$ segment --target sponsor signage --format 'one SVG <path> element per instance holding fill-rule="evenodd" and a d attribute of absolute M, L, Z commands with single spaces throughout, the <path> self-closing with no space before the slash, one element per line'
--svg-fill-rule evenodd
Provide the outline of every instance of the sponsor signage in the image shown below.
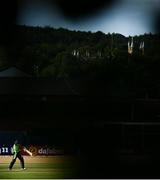
<path fill-rule="evenodd" d="M 50 155 L 63 155 L 64 153 L 65 152 L 61 149 L 56 148 L 47 146 L 46 146 L 30 145 L 26 147 L 31 153 L 32 151 L 32 153 L 35 157 L 36 155 L 40 156 L 43 155 L 41 156 L 47 155 L 45 156 Z M 6 146 L 2 145 L 4 146 L 0 146 L 0 155 L 12 155 L 12 146 Z M 23 156 L 24 155 L 29 155 L 26 152 L 22 151 Z"/>
<path fill-rule="evenodd" d="M 32 145 L 28 147 L 29 151 L 32 152 L 33 155 L 60 155 L 64 154 L 64 151 L 62 149 L 58 149 L 53 147 L 43 146 L 36 146 Z"/>
<path fill-rule="evenodd" d="M 12 147 L 4 146 L 0 146 L 0 155 L 8 155 L 12 154 Z"/>

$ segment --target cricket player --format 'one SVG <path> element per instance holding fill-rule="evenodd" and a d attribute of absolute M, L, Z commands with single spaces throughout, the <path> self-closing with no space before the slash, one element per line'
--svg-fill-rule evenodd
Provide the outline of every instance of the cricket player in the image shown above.
<path fill-rule="evenodd" d="M 13 166 L 16 161 L 17 157 L 20 161 L 22 170 L 23 169 L 25 169 L 24 162 L 24 160 L 21 154 L 21 152 L 23 149 L 23 148 L 18 142 L 18 141 L 17 139 L 14 143 L 13 148 L 13 158 L 9 166 L 9 170 L 11 170 Z"/>

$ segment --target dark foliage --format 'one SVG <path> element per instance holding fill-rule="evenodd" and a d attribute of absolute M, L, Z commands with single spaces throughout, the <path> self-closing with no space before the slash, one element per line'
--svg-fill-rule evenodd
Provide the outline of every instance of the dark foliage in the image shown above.
<path fill-rule="evenodd" d="M 67 78 L 71 79 L 76 78 L 87 82 L 88 86 L 86 89 L 91 94 L 107 94 L 110 96 L 120 96 L 124 97 L 133 96 L 154 96 L 158 91 L 160 80 L 159 66 L 160 48 L 160 34 L 146 34 L 134 37 L 134 45 L 133 54 L 129 55 L 127 51 L 127 44 L 130 37 L 125 37 L 120 34 L 105 34 L 99 31 L 94 33 L 90 32 L 72 31 L 62 28 L 56 29 L 49 27 L 38 27 L 16 26 L 12 29 L 15 35 L 11 38 L 9 46 L 5 46 L 5 44 L 1 43 L 0 48 L 0 65 L 1 69 L 8 66 L 16 66 L 26 72 L 34 76 L 40 77 Z M 143 55 L 139 48 L 139 44 L 143 41 L 145 42 L 144 54 Z M 157 93 L 156 96 L 160 96 Z"/>

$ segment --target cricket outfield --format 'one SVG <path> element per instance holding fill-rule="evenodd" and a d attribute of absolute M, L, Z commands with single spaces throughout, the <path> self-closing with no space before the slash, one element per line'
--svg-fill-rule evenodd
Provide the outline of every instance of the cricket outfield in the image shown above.
<path fill-rule="evenodd" d="M 75 158 L 74 158 L 70 156 L 34 156 L 32 157 L 28 156 L 24 156 L 26 170 L 21 170 L 19 160 L 17 159 L 15 164 L 12 170 L 8 170 L 8 166 L 12 158 L 12 156 L 0 156 L 0 179 L 61 179 L 72 178 L 76 178 L 77 174 L 76 162 Z"/>

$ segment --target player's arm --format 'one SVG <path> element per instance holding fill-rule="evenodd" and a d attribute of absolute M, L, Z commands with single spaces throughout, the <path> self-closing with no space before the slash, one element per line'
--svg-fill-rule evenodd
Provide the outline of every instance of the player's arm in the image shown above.
<path fill-rule="evenodd" d="M 12 148 L 12 154 L 15 154 L 16 152 L 16 150 L 15 143 Z"/>

